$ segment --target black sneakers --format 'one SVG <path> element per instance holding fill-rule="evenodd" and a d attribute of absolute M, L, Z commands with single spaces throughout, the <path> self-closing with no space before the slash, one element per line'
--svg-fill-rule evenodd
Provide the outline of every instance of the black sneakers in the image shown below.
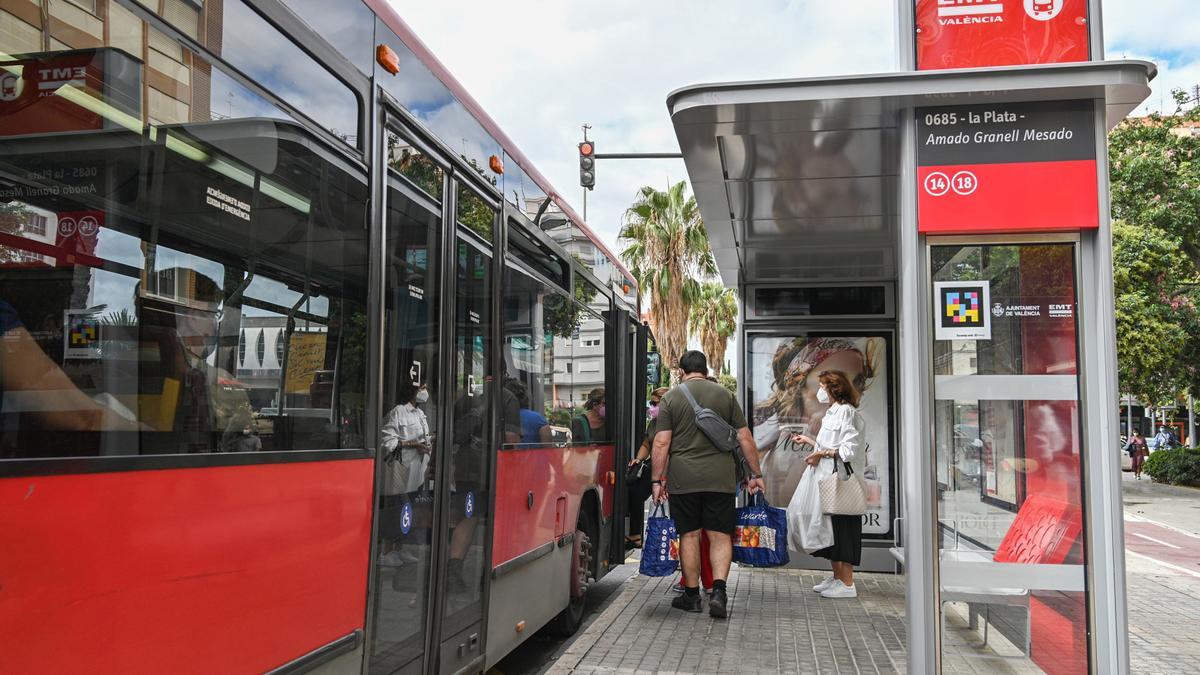
<path fill-rule="evenodd" d="M 709 612 L 711 617 L 722 619 L 727 617 L 728 613 L 727 605 L 728 603 L 727 593 L 725 589 L 718 588 L 713 590 L 709 598 Z"/>
<path fill-rule="evenodd" d="M 672 600 L 671 605 L 674 608 L 690 612 L 698 613 L 702 611 L 702 601 L 699 594 L 691 595 L 684 593 L 677 596 Z"/>

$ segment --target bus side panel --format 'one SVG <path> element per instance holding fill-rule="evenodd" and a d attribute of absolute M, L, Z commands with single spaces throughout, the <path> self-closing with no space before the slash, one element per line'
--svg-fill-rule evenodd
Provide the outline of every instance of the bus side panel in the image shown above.
<path fill-rule="evenodd" d="M 283 664 L 363 627 L 370 532 L 373 461 L 358 460 L 9 478 L 0 480 L 0 636 L 0 672 L 161 672 L 182 673 L 261 672 Z"/>
<path fill-rule="evenodd" d="M 592 485 L 600 485 L 602 497 L 602 513 L 605 518 L 611 518 L 614 487 L 609 484 L 608 473 L 613 470 L 615 447 L 611 445 L 507 449 L 500 451 L 497 461 L 497 490 L 493 547 L 493 566 L 506 562 L 555 539 L 557 535 L 574 531 L 583 492 Z M 527 505 L 530 491 L 533 495 L 533 508 Z M 560 505 L 559 498 L 563 496 L 567 498 Z"/>

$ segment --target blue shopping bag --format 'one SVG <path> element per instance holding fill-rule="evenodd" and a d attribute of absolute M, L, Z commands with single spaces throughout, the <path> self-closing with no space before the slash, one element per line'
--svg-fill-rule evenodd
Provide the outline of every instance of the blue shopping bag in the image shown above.
<path fill-rule="evenodd" d="M 786 510 L 769 506 L 764 494 L 760 491 L 752 497 L 749 505 L 737 509 L 733 543 L 733 560 L 740 564 L 757 567 L 775 567 L 785 565 L 789 562 L 788 547 L 787 518 Z"/>
<path fill-rule="evenodd" d="M 647 520 L 639 570 L 640 574 L 645 576 L 662 577 L 674 574 L 679 566 L 679 539 L 673 519 L 663 515 L 663 504 L 657 504 Z"/>

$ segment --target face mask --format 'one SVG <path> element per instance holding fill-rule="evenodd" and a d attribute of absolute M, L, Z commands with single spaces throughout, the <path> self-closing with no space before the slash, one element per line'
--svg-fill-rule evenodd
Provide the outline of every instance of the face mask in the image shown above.
<path fill-rule="evenodd" d="M 418 404 L 422 404 L 426 403 L 429 399 L 429 394 L 427 390 L 421 389 L 416 394 L 415 399 Z"/>
<path fill-rule="evenodd" d="M 602 403 L 595 408 L 598 416 L 602 419 L 606 418 L 606 405 Z"/>
<path fill-rule="evenodd" d="M 830 396 L 827 390 L 822 386 L 818 391 L 816 396 L 818 401 L 823 404 L 828 404 L 831 400 Z"/>
<path fill-rule="evenodd" d="M 648 410 L 648 417 L 652 420 L 657 418 L 659 411 L 659 405 L 651 405 Z"/>

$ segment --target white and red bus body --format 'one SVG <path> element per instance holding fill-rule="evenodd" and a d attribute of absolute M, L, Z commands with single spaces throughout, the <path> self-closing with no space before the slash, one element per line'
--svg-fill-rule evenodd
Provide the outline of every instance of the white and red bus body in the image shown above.
<path fill-rule="evenodd" d="M 230 0 L 203 3 L 118 0 L 50 4 L 2 0 L 0 48 L 0 630 L 0 672 L 481 672 L 547 623 L 568 631 L 578 625 L 585 585 L 622 560 L 625 509 L 621 473 L 642 425 L 646 340 L 633 277 L 384 1 Z M 559 431 L 577 423 L 587 391 L 606 387 L 608 418 L 591 444 L 558 431 L 539 437 L 536 414 Z M 415 432 L 413 411 L 389 431 L 390 414 L 421 384 L 431 396 L 420 408 L 428 428 Z M 523 386 L 525 427 L 510 413 Z"/>

